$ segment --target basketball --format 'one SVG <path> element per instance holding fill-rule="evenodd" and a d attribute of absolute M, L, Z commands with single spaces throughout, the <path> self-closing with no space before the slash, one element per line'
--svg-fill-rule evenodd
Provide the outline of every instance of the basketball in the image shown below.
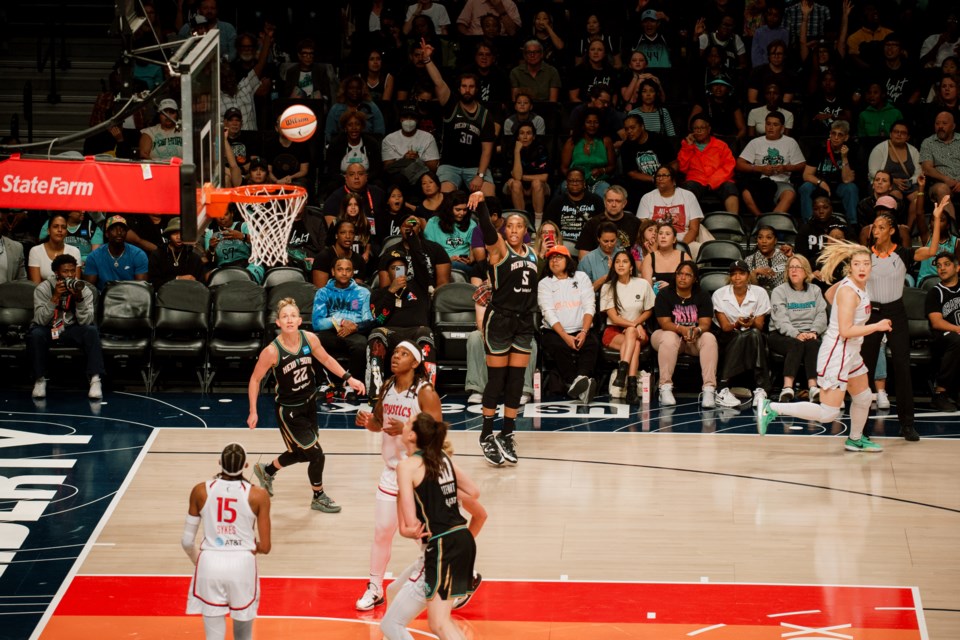
<path fill-rule="evenodd" d="M 309 108 L 303 105 L 294 105 L 287 108 L 282 114 L 280 120 L 280 131 L 283 136 L 294 142 L 304 142 L 310 139 L 314 134 L 317 128 L 317 118 L 313 111 Z"/>

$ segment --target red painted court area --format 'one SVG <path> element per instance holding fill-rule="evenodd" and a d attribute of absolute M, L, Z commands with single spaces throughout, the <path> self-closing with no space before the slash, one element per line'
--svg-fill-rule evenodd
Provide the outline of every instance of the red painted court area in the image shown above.
<path fill-rule="evenodd" d="M 794 586 L 786 585 L 494 581 L 488 579 L 468 606 L 456 613 L 469 638 L 517 638 L 551 640 L 631 638 L 653 639 L 694 638 L 705 640 L 815 639 L 900 640 L 927 638 L 914 590 L 907 587 Z M 202 637 L 202 624 L 198 618 L 184 615 L 189 577 L 103 576 L 76 576 L 40 637 L 44 639 L 125 638 L 148 639 Z M 362 579 L 262 578 L 260 614 L 255 633 L 261 637 L 297 637 L 320 633 L 324 639 L 381 638 L 376 624 L 383 610 L 365 614 L 353 610 L 353 596 L 362 586 Z M 428 637 L 423 617 L 411 626 L 416 638 Z"/>

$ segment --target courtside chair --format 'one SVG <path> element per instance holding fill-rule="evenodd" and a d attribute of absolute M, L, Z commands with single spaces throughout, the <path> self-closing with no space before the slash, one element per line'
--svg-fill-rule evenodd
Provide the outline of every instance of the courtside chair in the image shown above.
<path fill-rule="evenodd" d="M 697 261 L 701 276 L 707 273 L 718 272 L 726 273 L 730 264 L 735 261 L 744 258 L 739 244 L 731 240 L 714 240 L 703 243 L 699 250 Z"/>
<path fill-rule="evenodd" d="M 34 315 L 33 298 L 36 285 L 28 280 L 0 283 L 0 365 L 3 371 L 7 372 L 11 382 L 28 377 L 30 373 L 24 370 L 29 367 L 26 357 L 26 335 Z"/>
<path fill-rule="evenodd" d="M 286 282 L 305 282 L 307 278 L 303 270 L 297 267 L 287 266 L 278 266 L 267 271 L 263 282 L 263 288 L 267 289 Z"/>
<path fill-rule="evenodd" d="M 164 382 L 175 371 L 182 373 L 184 369 L 192 367 L 202 390 L 206 388 L 205 382 L 208 368 L 207 351 L 207 341 L 210 310 L 210 290 L 202 283 L 190 280 L 171 280 L 162 286 L 156 294 L 156 313 L 152 351 L 152 366 L 149 388 L 155 388 L 161 373 L 165 374 Z"/>
<path fill-rule="evenodd" d="M 102 350 L 106 366 L 117 374 L 137 368 L 147 393 L 151 393 L 151 343 L 154 329 L 155 299 L 152 285 L 144 281 L 114 281 L 108 283 L 101 297 L 102 308 L 99 326 Z"/>
<path fill-rule="evenodd" d="M 218 287 L 211 292 L 211 307 L 210 330 L 207 346 L 209 366 L 204 380 L 204 392 L 210 392 L 216 374 L 224 369 L 238 370 L 244 379 L 248 377 L 263 346 L 265 327 L 266 290 L 255 282 L 233 281 Z"/>
<path fill-rule="evenodd" d="M 705 228 L 711 232 L 716 239 L 721 240 L 729 240 L 745 246 L 747 241 L 747 234 L 743 227 L 742 221 L 739 216 L 725 211 L 714 211 L 706 214 L 701 223 Z"/>
<path fill-rule="evenodd" d="M 436 344 L 438 368 L 466 371 L 467 363 L 467 345 L 468 335 L 476 329 L 476 315 L 473 297 L 476 287 L 468 283 L 452 282 L 437 289 L 433 297 L 432 314 L 432 328 Z"/>
<path fill-rule="evenodd" d="M 212 288 L 230 281 L 239 280 L 253 281 L 253 276 L 245 267 L 236 265 L 231 265 L 218 268 L 211 272 L 208 282 L 208 286 Z"/>

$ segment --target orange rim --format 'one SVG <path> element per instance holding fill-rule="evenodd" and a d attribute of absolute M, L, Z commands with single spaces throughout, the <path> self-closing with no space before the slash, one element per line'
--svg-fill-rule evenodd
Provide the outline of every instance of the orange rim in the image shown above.
<path fill-rule="evenodd" d="M 207 182 L 202 189 L 206 208 L 206 214 L 213 218 L 223 218 L 231 202 L 246 203 L 255 203 L 281 199 L 287 199 L 306 198 L 307 192 L 305 188 L 293 185 L 266 184 L 260 185 L 248 185 L 231 188 L 215 188 Z"/>

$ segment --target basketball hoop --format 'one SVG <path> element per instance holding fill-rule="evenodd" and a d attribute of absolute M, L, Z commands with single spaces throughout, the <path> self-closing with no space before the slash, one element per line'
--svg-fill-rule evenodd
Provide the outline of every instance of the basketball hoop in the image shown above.
<path fill-rule="evenodd" d="M 248 224 L 251 247 L 250 263 L 270 266 L 288 263 L 287 247 L 294 220 L 305 204 L 307 197 L 307 189 L 293 185 L 263 184 L 242 186 L 229 189 L 215 189 L 205 190 L 206 211 L 212 217 L 222 217 L 231 201 L 243 206 L 244 221 Z"/>

